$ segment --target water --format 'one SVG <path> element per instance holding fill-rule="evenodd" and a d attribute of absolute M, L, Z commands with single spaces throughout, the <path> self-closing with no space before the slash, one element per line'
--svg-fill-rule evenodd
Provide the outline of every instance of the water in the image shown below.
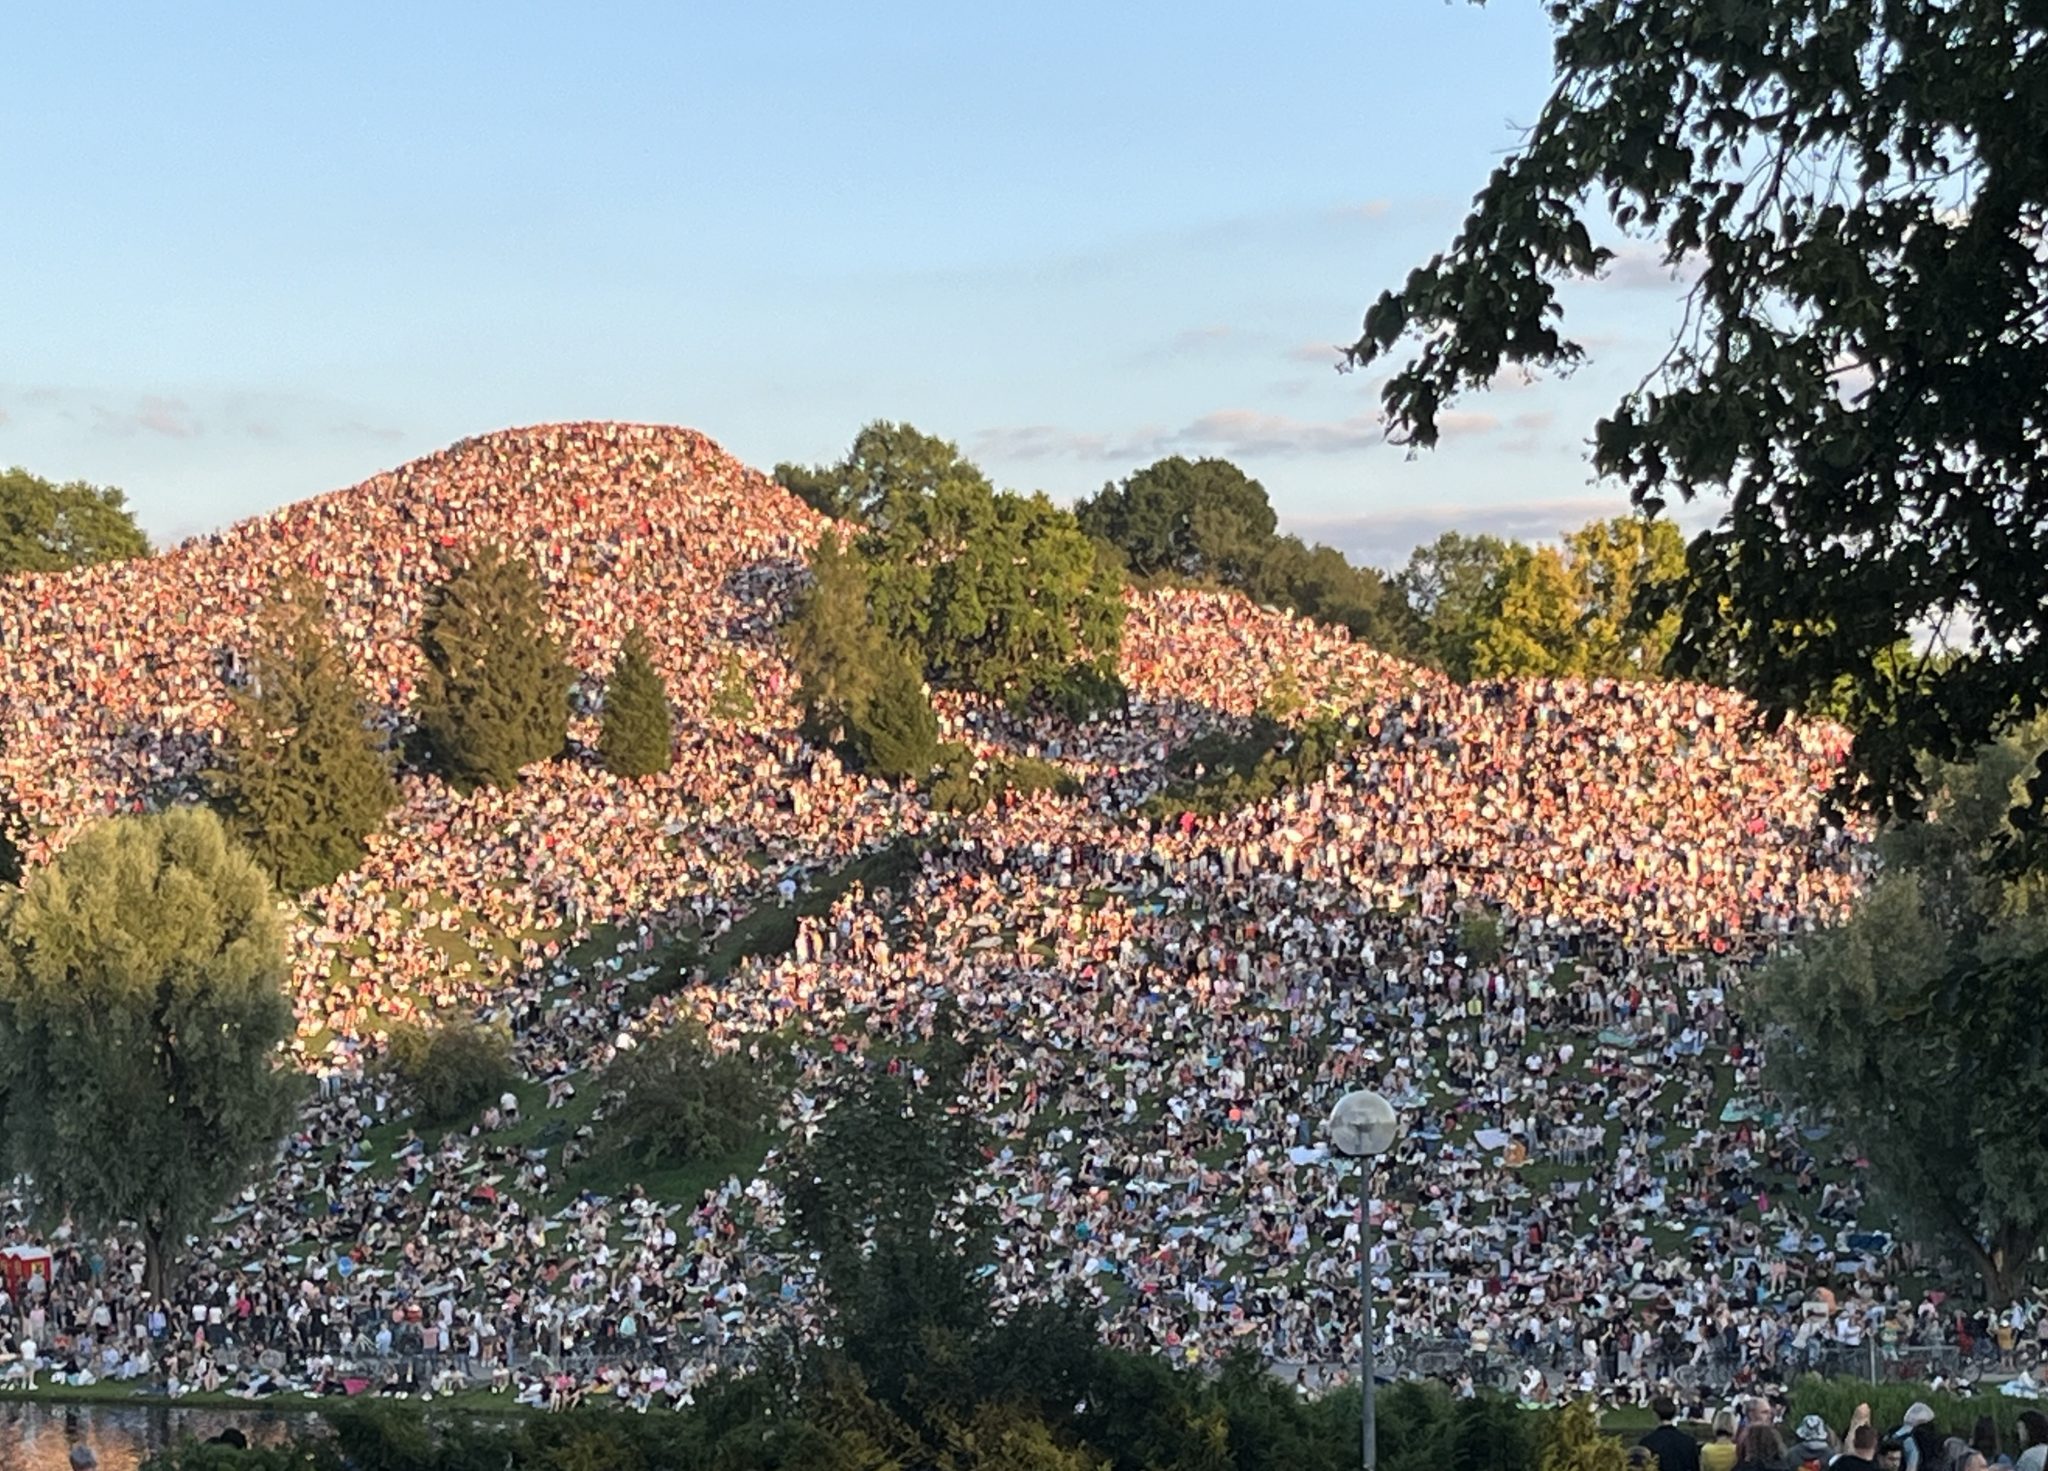
<path fill-rule="evenodd" d="M 271 1444 L 293 1435 L 317 1434 L 323 1425 L 318 1416 L 301 1411 L 191 1409 L 169 1405 L 94 1405 L 60 1406 L 27 1402 L 0 1403 L 0 1471 L 69 1471 L 70 1448 L 83 1442 L 95 1451 L 102 1471 L 131 1471 L 151 1453 L 186 1436 L 205 1440 L 231 1424 L 239 1428 L 252 1444 Z"/>

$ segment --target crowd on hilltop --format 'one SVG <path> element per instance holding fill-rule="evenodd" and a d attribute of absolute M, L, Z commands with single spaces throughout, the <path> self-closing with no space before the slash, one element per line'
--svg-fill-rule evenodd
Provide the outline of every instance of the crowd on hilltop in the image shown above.
<path fill-rule="evenodd" d="M 1841 731 L 1796 722 L 1766 734 L 1733 696 L 1692 686 L 1570 681 L 1459 685 L 1235 596 L 1168 590 L 1131 595 L 1122 659 L 1129 709 L 1085 724 L 942 700 L 947 738 L 1063 765 L 1081 784 L 942 822 L 914 795 L 864 780 L 797 735 L 772 637 L 820 520 L 689 432 L 584 424 L 496 434 L 151 560 L 0 585 L 0 762 L 47 849 L 91 817 L 188 796 L 220 728 L 225 685 L 271 577 L 292 566 L 325 588 L 343 646 L 379 705 L 402 711 L 416 667 L 408 636 L 441 551 L 495 539 L 532 559 L 589 702 L 627 629 L 645 626 L 678 711 L 678 761 L 665 776 L 622 782 L 580 758 L 536 769 L 520 789 L 463 795 L 415 776 L 363 867 L 302 899 L 292 941 L 299 1053 L 324 1082 L 276 1169 L 218 1221 L 170 1302 L 148 1299 L 133 1244 L 56 1238 L 54 1259 L 0 1304 L 0 1360 L 16 1378 L 43 1372 L 242 1391 L 428 1390 L 481 1380 L 550 1404 L 593 1393 L 658 1404 L 819 1311 L 813 1266 L 787 1233 L 779 1162 L 864 1066 L 904 1066 L 950 1000 L 984 1044 L 963 1098 L 995 1135 L 974 1192 L 998 1223 L 990 1289 L 1003 1304 L 1058 1293 L 1094 1303 L 1110 1338 L 1196 1364 L 1248 1345 L 1315 1387 L 1355 1355 L 1362 1227 L 1390 1351 L 1443 1342 L 1471 1363 L 1512 1355 L 1533 1398 L 1570 1382 L 1645 1397 L 1661 1378 L 1752 1380 L 1868 1342 L 2048 1347 L 2048 1315 L 1961 1320 L 1938 1291 L 1910 1293 L 1836 1143 L 1772 1112 L 1731 992 L 1766 947 L 1847 905 L 1866 871 L 1855 837 L 1821 822 L 1818 797 L 1843 753 Z M 691 1013 L 724 1048 L 779 1034 L 797 1064 L 764 1162 L 689 1200 L 566 1190 L 562 1141 L 508 1134 L 511 1110 L 382 1146 L 404 1115 L 367 1059 L 392 1021 L 457 1010 L 505 1022 L 522 1070 L 561 1105 L 636 1040 Z M 1219 818 L 1135 816 L 1180 745 L 1259 709 L 1279 683 L 1345 719 L 1354 739 L 1317 779 Z M 794 942 L 649 1001 L 643 987 L 664 932 L 721 929 L 902 838 L 922 848 L 906 879 L 846 893 L 797 925 Z M 1392 1096 L 1408 1122 L 1360 1220 L 1354 1184 L 1320 1149 L 1321 1119 L 1339 1091 L 1369 1084 Z M 734 650 L 759 704 L 745 723 L 713 715 L 712 692 Z M 1460 939 L 1482 917 L 1498 944 Z"/>

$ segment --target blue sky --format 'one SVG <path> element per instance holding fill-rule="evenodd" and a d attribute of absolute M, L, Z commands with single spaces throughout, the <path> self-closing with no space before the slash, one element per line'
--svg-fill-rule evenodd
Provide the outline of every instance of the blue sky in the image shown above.
<path fill-rule="evenodd" d="M 1331 368 L 1373 294 L 1450 238 L 1466 201 L 1541 102 L 1548 80 L 1548 31 L 1533 4 L 1382 0 L 1254 6 L 1176 5 L 239 5 L 23 6 L 7 24 L 8 84 L 0 98 L 0 189 L 9 203 L 0 309 L 0 462 L 125 487 L 151 534 L 169 540 L 356 480 L 473 432 L 557 418 L 628 418 L 693 424 L 753 464 L 834 458 L 864 420 L 896 417 L 957 440 L 1003 484 L 1070 498 L 1166 453 L 1225 454 L 1264 481 L 1288 525 L 1383 563 L 1446 524 L 1546 534 L 1620 500 L 1589 480 L 1583 443 L 1596 412 L 1647 368 L 1669 328 L 1677 290 L 1640 256 L 1572 299 L 1596 361 L 1568 382 L 1510 386 L 1476 399 L 1437 453 L 1413 459 L 1379 441 L 1371 382 Z"/>

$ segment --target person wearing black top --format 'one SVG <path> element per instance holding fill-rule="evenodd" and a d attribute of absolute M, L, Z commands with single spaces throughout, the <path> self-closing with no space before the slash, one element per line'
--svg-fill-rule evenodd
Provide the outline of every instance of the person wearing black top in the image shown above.
<path fill-rule="evenodd" d="M 1829 1464 L 1829 1471 L 1877 1471 L 1878 1436 L 1874 1425 L 1863 1423 L 1855 1426 L 1851 1431 L 1844 1451 Z"/>
<path fill-rule="evenodd" d="M 1697 1442 L 1675 1425 L 1678 1405 L 1667 1395 L 1654 1399 L 1652 1408 L 1659 1421 L 1658 1426 L 1643 1437 L 1640 1443 L 1654 1454 L 1660 1471 L 1699 1471 L 1699 1454 Z"/>

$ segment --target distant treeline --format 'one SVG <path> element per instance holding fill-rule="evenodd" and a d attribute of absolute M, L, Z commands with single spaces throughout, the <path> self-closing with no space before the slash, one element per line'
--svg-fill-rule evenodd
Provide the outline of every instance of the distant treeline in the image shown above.
<path fill-rule="evenodd" d="M 1551 546 L 1452 531 L 1415 550 L 1404 568 L 1390 573 L 1352 562 L 1339 549 L 1282 533 L 1265 487 L 1226 459 L 1173 456 L 1138 470 L 1075 505 L 1071 522 L 1108 555 L 1104 561 L 1136 585 L 1166 582 L 1237 589 L 1259 602 L 1342 628 L 1373 647 L 1436 667 L 1458 680 L 1514 676 L 1659 677 L 1676 631 L 1676 613 L 1656 613 L 1637 593 L 1656 585 L 1676 586 L 1685 574 L 1685 544 L 1675 522 L 1627 516 L 1589 523 Z M 845 459 L 828 466 L 777 465 L 776 480 L 822 513 L 870 526 L 863 543 L 900 542 L 906 521 L 901 508 L 958 494 L 963 484 L 989 491 L 987 477 L 952 444 L 903 425 L 880 422 L 863 429 Z M 1051 523 L 1065 517 L 1042 498 L 1011 497 Z M 948 530 L 972 533 L 957 516 Z"/>

